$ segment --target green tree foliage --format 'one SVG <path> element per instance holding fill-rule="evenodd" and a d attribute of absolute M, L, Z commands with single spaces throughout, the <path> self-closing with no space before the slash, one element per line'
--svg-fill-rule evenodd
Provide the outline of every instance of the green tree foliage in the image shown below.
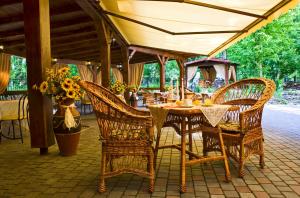
<path fill-rule="evenodd" d="M 275 20 L 271 23 L 254 33 L 239 42 L 228 49 L 227 52 L 228 59 L 241 65 L 238 68 L 238 77 L 241 78 L 257 77 L 262 76 L 273 79 L 276 83 L 277 87 L 281 87 L 283 78 L 288 75 L 300 69 L 300 5 L 293 10 L 290 11 L 286 14 Z"/>
<path fill-rule="evenodd" d="M 27 90 L 27 72 L 26 59 L 18 56 L 11 56 L 11 63 L 10 78 L 9 85 L 7 89 L 10 91 L 11 90 Z"/>

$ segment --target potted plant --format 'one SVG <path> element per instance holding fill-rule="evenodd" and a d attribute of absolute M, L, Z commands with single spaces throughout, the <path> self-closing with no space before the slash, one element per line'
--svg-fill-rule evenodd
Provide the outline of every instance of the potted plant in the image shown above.
<path fill-rule="evenodd" d="M 64 67 L 55 72 L 52 68 L 46 71 L 47 76 L 47 80 L 42 82 L 39 86 L 34 85 L 33 89 L 40 91 L 44 95 L 54 98 L 57 106 L 57 110 L 53 116 L 53 128 L 55 135 L 60 151 L 61 155 L 67 156 L 76 154 L 80 136 L 81 124 L 80 114 L 77 110 L 74 104 L 75 100 L 79 100 L 83 95 L 83 91 L 79 85 L 78 86 L 78 81 L 80 81 L 80 76 L 71 76 L 69 67 Z"/>

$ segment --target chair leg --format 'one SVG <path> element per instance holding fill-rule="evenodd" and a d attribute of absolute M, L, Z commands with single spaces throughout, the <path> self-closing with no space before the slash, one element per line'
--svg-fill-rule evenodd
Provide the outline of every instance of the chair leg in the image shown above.
<path fill-rule="evenodd" d="M 244 174 L 244 145 L 243 140 L 240 144 L 239 155 L 239 177 L 243 178 Z"/>
<path fill-rule="evenodd" d="M 23 145 L 23 138 L 22 129 L 21 120 L 18 120 L 19 122 L 20 138 Z"/>
<path fill-rule="evenodd" d="M 159 148 L 159 145 L 161 133 L 162 128 L 160 131 L 157 131 L 157 135 L 155 147 L 154 152 L 154 167 L 156 170 L 157 158 Z"/>
<path fill-rule="evenodd" d="M 106 191 L 105 179 L 104 174 L 105 174 L 106 160 L 106 150 L 105 146 L 102 146 L 102 156 L 100 168 L 100 174 L 99 178 L 98 191 L 101 193 Z"/>
<path fill-rule="evenodd" d="M 203 143 L 203 156 L 207 156 L 208 155 L 207 148 L 207 137 L 203 131 L 202 135 Z"/>
<path fill-rule="evenodd" d="M 228 160 L 225 148 L 222 134 L 222 130 L 220 128 L 219 131 L 219 142 L 221 151 L 224 158 L 225 175 L 225 178 L 226 182 L 232 181 L 231 180 L 231 176 L 229 167 L 228 162 Z"/>
<path fill-rule="evenodd" d="M 148 166 L 150 175 L 149 188 L 149 192 L 152 193 L 153 193 L 154 189 L 154 181 L 155 177 L 154 174 L 155 176 L 154 165 L 154 155 L 152 149 L 150 152 L 150 156 L 148 158 Z"/>
<path fill-rule="evenodd" d="M 260 160 L 259 164 L 260 162 L 260 167 L 263 169 L 265 165 L 264 158 L 264 149 L 263 142 L 263 138 L 261 138 L 260 143 Z"/>
<path fill-rule="evenodd" d="M 15 132 L 14 121 L 12 119 L 11 124 L 12 122 L 13 134 L 13 139 L 17 138 L 15 136 Z"/>

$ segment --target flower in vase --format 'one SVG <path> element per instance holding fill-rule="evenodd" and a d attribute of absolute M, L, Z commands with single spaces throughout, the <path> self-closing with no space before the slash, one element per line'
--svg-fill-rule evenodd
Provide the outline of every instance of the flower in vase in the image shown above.
<path fill-rule="evenodd" d="M 69 98 L 75 98 L 76 94 L 74 90 L 71 89 L 66 92 L 66 96 Z"/>
<path fill-rule="evenodd" d="M 61 83 L 61 86 L 64 91 L 67 91 L 71 89 L 71 85 L 67 83 L 64 81 L 65 82 Z"/>
<path fill-rule="evenodd" d="M 47 91 L 48 87 L 48 83 L 45 81 L 41 83 L 40 87 L 40 91 L 41 93 L 45 93 Z"/>

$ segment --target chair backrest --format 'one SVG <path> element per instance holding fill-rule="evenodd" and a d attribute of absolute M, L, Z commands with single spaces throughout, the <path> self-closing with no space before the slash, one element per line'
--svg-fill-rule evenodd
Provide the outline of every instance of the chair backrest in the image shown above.
<path fill-rule="evenodd" d="M 23 95 L 19 98 L 18 107 L 18 120 L 27 119 L 29 114 L 28 96 L 29 95 L 25 94 Z"/>
<path fill-rule="evenodd" d="M 235 105 L 240 107 L 240 111 L 244 111 L 253 107 L 261 107 L 272 97 L 276 87 L 275 83 L 271 80 L 263 78 L 251 78 L 247 79 L 241 80 L 223 87 L 216 91 L 212 97 L 212 101 L 217 104 L 228 104 Z"/>
<path fill-rule="evenodd" d="M 100 131 L 101 138 L 107 140 L 111 140 L 118 139 L 118 134 L 124 134 L 127 132 L 136 130 L 142 127 L 138 126 L 140 124 L 138 120 L 132 119 L 131 120 L 130 115 L 137 115 L 138 111 L 133 109 L 132 107 L 128 105 L 109 90 L 99 85 L 86 81 L 80 81 L 80 86 L 85 90 L 91 101 L 94 111 L 96 115 Z M 125 137 L 119 137 L 122 139 Z"/>

